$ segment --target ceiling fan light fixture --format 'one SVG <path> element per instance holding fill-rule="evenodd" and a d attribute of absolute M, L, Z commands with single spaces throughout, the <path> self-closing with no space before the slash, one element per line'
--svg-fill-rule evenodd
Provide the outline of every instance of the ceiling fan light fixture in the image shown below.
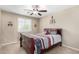
<path fill-rule="evenodd" d="M 46 7 L 47 6 L 44 6 L 40 5 L 42 6 L 38 5 L 32 5 L 32 10 L 30 9 L 31 10 L 27 9 L 24 9 L 28 11 L 29 11 L 30 15 L 37 15 L 42 16 L 41 12 L 42 13 L 43 12 L 47 12 Z"/>
<path fill-rule="evenodd" d="M 39 11 L 34 11 L 33 14 L 37 14 L 38 12 Z"/>

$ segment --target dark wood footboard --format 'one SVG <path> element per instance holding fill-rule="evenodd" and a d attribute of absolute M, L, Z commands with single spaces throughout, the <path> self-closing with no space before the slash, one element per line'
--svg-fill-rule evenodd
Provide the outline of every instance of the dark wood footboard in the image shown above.
<path fill-rule="evenodd" d="M 28 54 L 33 54 L 34 52 L 35 47 L 34 46 L 34 40 L 31 38 L 26 37 L 25 35 L 21 35 L 22 40 L 20 40 L 21 42 L 20 41 L 20 46 L 22 46 Z"/>

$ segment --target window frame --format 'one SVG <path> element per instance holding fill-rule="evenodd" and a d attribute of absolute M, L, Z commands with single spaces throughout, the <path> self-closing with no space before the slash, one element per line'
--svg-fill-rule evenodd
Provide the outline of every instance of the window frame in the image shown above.
<path fill-rule="evenodd" d="M 18 32 L 31 32 L 32 30 L 32 20 L 28 18 L 18 18 Z M 25 21 L 27 23 L 29 22 L 26 20 L 31 20 L 29 21 L 30 23 L 30 30 L 26 30 L 22 28 L 21 30 L 19 27 L 19 23 L 23 24 L 20 22 L 21 20 L 24 21 L 24 24 L 22 25 L 24 28 Z"/>

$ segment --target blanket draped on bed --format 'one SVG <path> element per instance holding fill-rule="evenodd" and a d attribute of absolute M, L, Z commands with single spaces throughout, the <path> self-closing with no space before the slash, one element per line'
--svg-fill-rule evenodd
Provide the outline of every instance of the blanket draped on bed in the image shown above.
<path fill-rule="evenodd" d="M 41 53 L 41 49 L 46 49 L 52 46 L 53 44 L 53 40 L 52 36 L 45 36 L 47 37 L 42 37 L 34 39 L 35 43 L 35 45 L 37 52 L 35 53 L 39 53 L 37 54 Z"/>

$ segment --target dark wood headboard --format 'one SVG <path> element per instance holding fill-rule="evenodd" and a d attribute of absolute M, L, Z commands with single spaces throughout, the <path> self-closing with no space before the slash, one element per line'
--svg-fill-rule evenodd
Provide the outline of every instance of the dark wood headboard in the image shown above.
<path fill-rule="evenodd" d="M 50 34 L 50 32 L 57 31 L 57 34 L 60 34 L 62 37 L 62 29 L 60 28 L 44 28 L 44 31 L 48 34 Z"/>

